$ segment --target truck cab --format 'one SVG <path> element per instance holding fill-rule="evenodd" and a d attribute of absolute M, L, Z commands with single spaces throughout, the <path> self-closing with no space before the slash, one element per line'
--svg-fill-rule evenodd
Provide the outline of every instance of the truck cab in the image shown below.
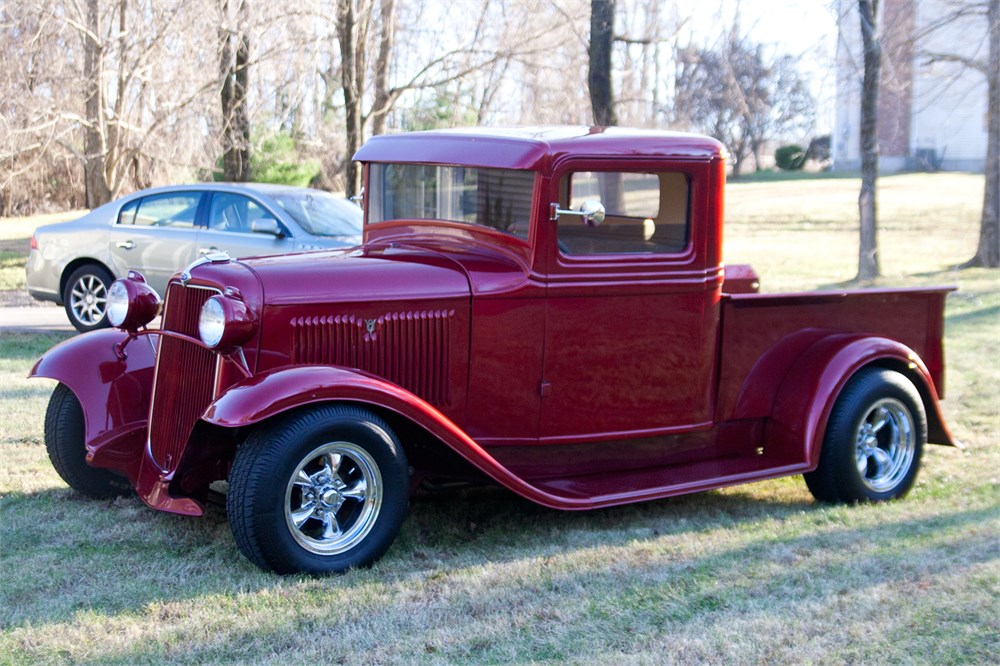
<path fill-rule="evenodd" d="M 881 501 L 903 496 L 914 482 L 925 441 L 954 444 L 941 416 L 943 308 L 947 288 L 773 295 L 756 293 L 757 276 L 747 267 L 726 268 L 721 254 L 726 150 L 708 137 L 643 130 L 573 127 L 425 132 L 372 138 L 354 157 L 365 166 L 365 242 L 357 248 L 235 261 L 224 255 L 204 258 L 173 278 L 166 289 L 161 330 L 145 329 L 160 299 L 137 274 L 119 282 L 113 309 L 119 330 L 84 335 L 47 353 L 32 372 L 61 381 L 50 406 L 51 422 L 68 424 L 46 435 L 52 461 L 70 485 L 93 497 L 133 490 L 152 508 L 196 516 L 220 483 L 228 488 L 226 504 L 236 543 L 254 563 L 279 572 L 334 572 L 368 564 L 386 552 L 403 519 L 411 490 L 434 479 L 489 481 L 556 510 L 591 509 L 800 473 L 820 501 Z M 83 354 L 96 363 L 92 370 L 73 362 Z"/>

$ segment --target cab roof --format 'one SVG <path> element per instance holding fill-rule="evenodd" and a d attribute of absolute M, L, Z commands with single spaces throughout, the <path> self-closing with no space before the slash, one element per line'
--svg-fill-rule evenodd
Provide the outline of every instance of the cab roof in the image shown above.
<path fill-rule="evenodd" d="M 561 157 L 576 156 L 620 158 L 680 158 L 709 160 L 727 156 L 722 143 L 706 136 L 669 131 L 607 127 L 562 126 L 558 127 L 478 128 L 425 131 L 372 137 L 353 157 L 359 162 L 420 163 L 547 171 Z"/>

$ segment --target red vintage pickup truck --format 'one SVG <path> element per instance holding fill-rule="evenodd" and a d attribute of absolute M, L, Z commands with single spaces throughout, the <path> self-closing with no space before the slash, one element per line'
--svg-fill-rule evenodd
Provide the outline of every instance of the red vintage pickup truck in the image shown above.
<path fill-rule="evenodd" d="M 97 499 L 132 491 L 154 509 L 195 516 L 213 495 L 223 493 L 235 542 L 251 561 L 274 572 L 337 572 L 371 563 L 386 552 L 401 526 L 412 490 L 425 482 L 450 479 L 491 481 L 539 504 L 558 509 L 591 509 L 801 473 L 817 499 L 832 502 L 880 501 L 903 496 L 913 484 L 925 442 L 953 444 L 938 405 L 943 383 L 943 288 L 761 295 L 748 268 L 726 269 L 722 260 L 725 151 L 717 141 L 701 136 L 610 128 L 533 128 L 431 132 L 375 137 L 357 153 L 366 180 L 364 244 L 358 248 L 236 261 L 225 255 L 207 255 L 170 280 L 158 331 L 146 328 L 161 309 L 160 299 L 137 273 L 112 285 L 108 309 L 116 330 L 97 331 L 69 340 L 44 355 L 31 374 L 58 380 L 46 417 L 45 438 L 51 461 L 70 487 Z"/>

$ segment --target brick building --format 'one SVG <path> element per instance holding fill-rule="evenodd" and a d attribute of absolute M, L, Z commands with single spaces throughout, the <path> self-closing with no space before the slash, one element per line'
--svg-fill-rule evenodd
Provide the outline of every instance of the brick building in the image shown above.
<path fill-rule="evenodd" d="M 987 22 L 981 14 L 955 18 L 955 13 L 963 4 L 955 0 L 882 0 L 879 20 L 883 44 L 882 83 L 880 88 L 878 129 L 881 172 L 928 169 L 983 171 L 985 161 L 987 134 L 987 80 L 982 73 L 940 56 L 944 54 L 985 61 L 988 54 Z M 861 81 L 863 72 L 862 45 L 856 0 L 838 0 L 837 92 L 832 146 L 833 168 L 837 170 L 857 170 L 860 166 L 859 142 Z"/>

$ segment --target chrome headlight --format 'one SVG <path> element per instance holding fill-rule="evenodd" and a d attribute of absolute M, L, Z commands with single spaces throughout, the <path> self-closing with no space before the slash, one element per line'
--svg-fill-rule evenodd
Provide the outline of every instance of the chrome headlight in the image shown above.
<path fill-rule="evenodd" d="M 108 294 L 107 313 L 109 322 L 115 327 L 120 327 L 127 317 L 129 309 L 129 300 L 127 288 L 122 280 L 115 280 L 109 289 Z"/>
<path fill-rule="evenodd" d="M 233 288 L 227 288 L 224 294 L 210 297 L 202 307 L 199 320 L 199 334 L 202 341 L 207 347 L 226 353 L 246 343 L 256 330 L 256 320 L 244 302 L 239 291 Z"/>
<path fill-rule="evenodd" d="M 129 271 L 127 277 L 113 282 L 108 292 L 108 321 L 115 327 L 130 332 L 134 332 L 152 321 L 159 314 L 161 302 L 158 294 L 145 282 L 145 278 L 139 273 L 135 271 Z"/>
<path fill-rule="evenodd" d="M 222 340 L 226 328 L 225 313 L 218 297 L 213 297 L 206 301 L 201 310 L 199 321 L 199 334 L 205 345 L 211 348 L 215 348 Z"/>

